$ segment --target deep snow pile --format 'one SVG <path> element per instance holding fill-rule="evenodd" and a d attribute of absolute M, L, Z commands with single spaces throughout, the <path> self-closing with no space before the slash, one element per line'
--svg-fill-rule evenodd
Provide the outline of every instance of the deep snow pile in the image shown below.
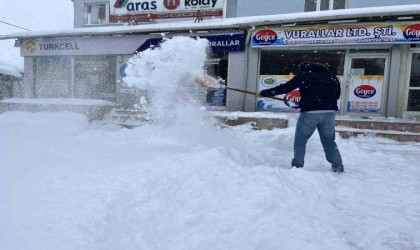
<path fill-rule="evenodd" d="M 149 125 L 130 130 L 98 123 L 89 124 L 85 117 L 71 113 L 41 113 L 9 112 L 0 115 L 0 240 L 3 249 L 187 249 L 420 249 L 419 169 L 416 163 L 420 161 L 420 144 L 396 144 L 391 141 L 370 138 L 364 139 L 338 140 L 346 166 L 346 173 L 336 177 L 330 172 L 316 135 L 309 141 L 307 163 L 304 169 L 288 169 L 292 152 L 293 128 L 268 131 L 255 131 L 247 126 L 222 129 L 209 124 L 192 124 L 188 127 Z"/>

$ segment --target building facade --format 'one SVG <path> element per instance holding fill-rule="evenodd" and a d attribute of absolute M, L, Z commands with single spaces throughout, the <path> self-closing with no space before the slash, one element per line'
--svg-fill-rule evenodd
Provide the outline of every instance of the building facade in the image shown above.
<path fill-rule="evenodd" d="M 332 10 L 390 6 L 418 4 L 418 0 L 379 0 L 375 1 L 355 0 L 284 0 L 280 1 L 274 0 L 223 0 L 225 6 L 223 16 L 228 18 L 233 17 L 237 17 L 286 14 L 304 12 Z M 99 26 L 126 25 L 135 24 L 132 22 L 121 22 L 111 20 L 110 13 L 113 4 L 119 0 L 112 1 L 100 0 L 72 0 L 74 3 L 74 28 L 94 27 Z M 166 19 L 156 19 L 146 18 L 138 22 L 161 22 Z M 171 18 L 170 21 L 178 20 L 180 19 Z"/>
<path fill-rule="evenodd" d="M 206 21 L 195 23 L 193 15 L 188 21 L 168 24 L 163 20 L 152 20 L 153 24 L 133 25 L 129 22 L 111 21 L 109 7 L 118 2 L 91 0 L 74 0 L 75 16 L 75 30 L 55 32 L 24 32 L 11 37 L 18 40 L 25 63 L 25 87 L 24 94 L 26 98 L 75 98 L 100 99 L 114 102 L 128 109 L 135 105 L 141 90 L 126 87 L 123 80 L 125 75 L 124 68 L 129 58 L 135 53 L 159 44 L 163 33 L 168 37 L 179 35 L 204 37 L 210 41 L 211 48 L 206 65 L 209 74 L 226 79 L 228 86 L 254 92 L 283 83 L 296 74 L 299 64 L 306 59 L 325 62 L 342 81 L 342 96 L 340 102 L 340 114 L 353 116 L 410 117 L 420 117 L 420 6 L 413 1 L 385 1 L 331 0 L 283 1 L 255 1 L 245 0 L 224 2 L 224 16 L 208 17 Z M 254 111 L 297 112 L 300 108 L 292 101 L 298 101 L 300 97 L 298 90 L 280 97 L 288 100 L 283 102 L 264 98 L 256 100 L 254 96 L 232 91 L 222 91 L 209 92 L 204 101 L 209 108 L 232 111 Z M 281 15 L 250 17 L 249 9 L 268 14 L 285 13 Z M 353 10 L 358 7 L 376 7 Z M 374 6 L 393 5 L 399 6 L 381 7 Z M 280 3 L 282 7 L 274 7 Z"/>
<path fill-rule="evenodd" d="M 22 53 L 25 58 L 25 69 L 28 73 L 25 79 L 25 96 L 29 98 L 67 98 L 98 99 L 105 100 L 121 104 L 123 108 L 129 109 L 139 101 L 139 95 L 143 95 L 143 90 L 127 87 L 122 80 L 126 75 L 124 71 L 130 58 L 137 53 L 159 44 L 163 39 L 160 34 L 148 34 L 128 34 L 99 36 L 95 35 L 73 35 L 69 37 L 53 37 L 22 39 Z M 212 75 L 227 79 L 228 74 L 227 70 L 229 61 L 235 61 L 238 55 L 242 55 L 245 48 L 245 40 L 243 30 L 227 30 L 192 32 L 175 32 L 180 36 L 202 37 L 210 41 L 210 49 L 206 63 L 206 70 Z M 226 107 L 226 92 L 214 91 L 206 96 L 208 105 L 222 107 Z"/>
<path fill-rule="evenodd" d="M 340 111 L 341 115 L 360 116 L 403 117 L 417 117 L 420 110 L 420 97 L 418 77 L 419 71 L 419 40 L 417 36 L 411 37 L 411 33 L 420 26 L 417 21 L 405 22 L 389 20 L 385 22 L 366 22 L 330 24 L 303 25 L 296 27 L 263 27 L 254 31 L 251 43 L 251 61 L 256 63 L 250 65 L 249 82 L 257 82 L 255 91 L 273 87 L 290 79 L 297 73 L 299 64 L 304 60 L 325 62 L 342 83 L 342 93 L 339 102 Z M 293 91 L 281 97 L 291 101 L 282 102 L 265 98 L 258 99 L 256 104 L 252 104 L 244 110 L 278 111 L 291 112 L 298 111 L 299 107 L 292 101 L 299 101 L 300 97 L 299 91 Z M 271 36 L 275 41 L 265 40 L 261 37 Z"/>

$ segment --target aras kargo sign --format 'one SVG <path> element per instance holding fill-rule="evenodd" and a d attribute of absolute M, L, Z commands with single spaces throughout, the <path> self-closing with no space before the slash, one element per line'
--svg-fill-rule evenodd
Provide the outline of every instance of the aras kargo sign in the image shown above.
<path fill-rule="evenodd" d="M 112 21 L 126 21 L 146 19 L 178 18 L 213 16 L 222 16 L 223 12 L 224 0 L 145 0 L 141 1 L 133 0 L 110 0 L 110 17 Z"/>

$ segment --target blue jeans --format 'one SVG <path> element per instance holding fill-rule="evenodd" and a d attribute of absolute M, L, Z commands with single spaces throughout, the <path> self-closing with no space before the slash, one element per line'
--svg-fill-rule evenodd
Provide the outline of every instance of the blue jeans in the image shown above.
<path fill-rule="evenodd" d="M 325 154 L 327 161 L 331 164 L 333 168 L 343 167 L 341 155 L 335 142 L 335 112 L 314 113 L 310 113 L 302 112 L 299 117 L 296 127 L 294 146 L 294 157 L 292 161 L 292 166 L 299 167 L 304 167 L 304 160 L 307 142 L 317 128 L 320 138 Z"/>

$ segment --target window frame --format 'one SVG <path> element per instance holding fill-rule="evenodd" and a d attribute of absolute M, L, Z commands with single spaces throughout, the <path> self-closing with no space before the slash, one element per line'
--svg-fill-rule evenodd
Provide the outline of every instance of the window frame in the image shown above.
<path fill-rule="evenodd" d="M 335 55 L 341 54 L 341 59 L 337 61 L 339 64 L 331 64 L 327 63 L 331 71 L 336 75 L 344 75 L 346 53 L 346 49 L 335 48 L 326 48 L 320 49 L 315 53 L 312 49 L 294 50 L 260 50 L 260 60 L 258 68 L 258 75 L 296 75 L 299 70 L 299 65 L 302 61 L 306 60 L 313 61 L 319 60 L 325 63 L 327 58 L 340 58 L 339 56 L 335 57 Z M 273 71 L 272 72 L 273 68 L 263 68 L 266 64 L 271 65 L 275 65 L 274 68 L 281 68 L 285 72 L 277 71 Z M 297 60 L 294 60 L 293 56 L 296 56 Z M 283 64 L 287 65 L 285 68 Z M 284 54 L 287 57 L 283 57 Z M 301 59 L 305 57 L 307 59 Z M 262 60 L 266 60 L 265 62 Z"/>
<path fill-rule="evenodd" d="M 83 24 L 86 25 L 90 25 L 94 26 L 99 25 L 106 25 L 110 23 L 110 16 L 109 12 L 110 8 L 109 2 L 100 2 L 98 3 L 88 3 L 84 4 L 84 19 Z M 89 21 L 89 17 L 88 8 L 92 6 L 99 6 L 101 5 L 105 5 L 105 18 L 104 23 L 90 23 Z"/>
<path fill-rule="evenodd" d="M 409 54 L 407 58 L 407 72 L 405 82 L 405 86 L 406 86 L 404 94 L 404 106 L 403 111 L 405 114 L 417 116 L 420 114 L 420 111 L 418 111 L 408 110 L 409 94 L 411 89 L 412 90 L 420 90 L 420 87 L 416 86 L 410 86 L 412 70 L 412 65 L 413 61 L 412 59 L 414 54 L 420 54 L 420 50 L 418 49 L 410 49 Z"/>
<path fill-rule="evenodd" d="M 71 84 L 72 86 L 72 60 L 70 56 L 62 55 L 49 55 L 47 56 L 36 56 L 34 59 L 34 67 L 33 71 L 34 77 L 34 83 L 32 91 L 34 97 L 39 98 L 68 98 L 72 97 Z M 47 91 L 43 91 L 43 89 L 48 89 Z"/>
<path fill-rule="evenodd" d="M 315 0 L 316 2 L 316 9 L 314 10 L 307 11 L 305 10 L 306 2 L 311 0 L 304 0 L 304 12 L 319 11 L 323 11 L 325 10 L 321 10 L 321 5 L 322 1 L 327 1 L 325 0 Z M 329 6 L 328 10 L 334 10 L 334 3 L 337 1 L 341 1 L 339 0 L 328 0 L 329 2 Z M 341 0 L 344 1 L 344 9 L 347 9 L 348 0 Z"/>

